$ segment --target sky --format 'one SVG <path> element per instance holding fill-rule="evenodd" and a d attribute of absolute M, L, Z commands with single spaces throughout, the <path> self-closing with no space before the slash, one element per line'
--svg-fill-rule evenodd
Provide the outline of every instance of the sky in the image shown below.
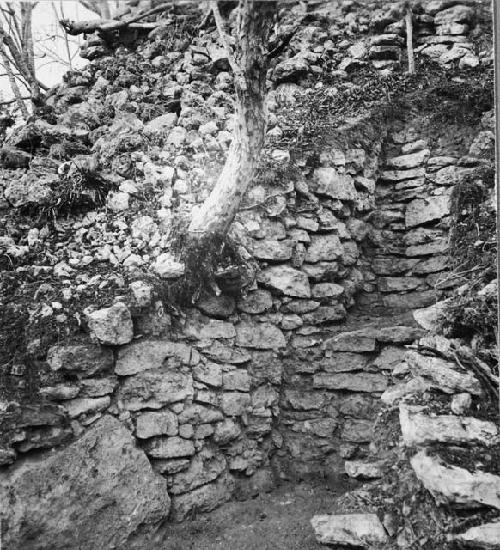
<path fill-rule="evenodd" d="M 60 15 L 62 7 L 65 18 L 75 20 L 95 19 L 96 15 L 86 9 L 77 0 L 39 0 L 33 12 L 33 33 L 35 44 L 37 76 L 47 86 L 52 86 L 61 82 L 64 74 L 68 69 L 62 62 L 53 62 L 46 50 L 48 50 L 57 56 L 67 59 L 67 52 L 65 42 L 62 38 L 63 31 L 58 24 L 58 18 L 54 11 L 54 7 Z M 0 92 L 5 100 L 12 98 L 7 77 L 0 76 Z M 88 62 L 76 55 L 72 62 L 75 69 L 81 68 Z M 72 55 L 77 52 L 78 47 L 76 43 L 82 37 L 70 37 L 74 43 L 70 44 L 70 50 Z M 59 38 L 52 38 L 59 34 Z M 0 5 L 5 3 L 1 0 Z"/>

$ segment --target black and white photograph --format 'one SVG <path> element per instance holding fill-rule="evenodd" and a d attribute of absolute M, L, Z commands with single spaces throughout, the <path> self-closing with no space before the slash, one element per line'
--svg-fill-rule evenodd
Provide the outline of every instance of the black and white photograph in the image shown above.
<path fill-rule="evenodd" d="M 500 125 L 500 0 L 0 0 L 0 550 L 500 550 L 500 321 L 498 276 Z"/>

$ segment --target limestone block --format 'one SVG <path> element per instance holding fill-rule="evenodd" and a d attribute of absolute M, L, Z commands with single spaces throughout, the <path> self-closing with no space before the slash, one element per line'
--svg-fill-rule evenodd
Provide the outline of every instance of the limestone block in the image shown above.
<path fill-rule="evenodd" d="M 178 422 L 177 417 L 172 411 L 163 411 L 159 412 L 144 412 L 137 417 L 136 426 L 136 434 L 138 438 L 145 439 L 156 436 L 163 435 L 174 436 L 178 434 Z"/>
<path fill-rule="evenodd" d="M 321 544 L 334 545 L 345 545 L 360 548 L 369 548 L 375 544 L 384 544 L 388 542 L 388 536 L 381 522 L 375 514 L 354 514 L 350 515 L 318 515 L 313 517 L 311 522 L 316 538 Z"/>
<path fill-rule="evenodd" d="M 424 356 L 413 350 L 407 352 L 405 359 L 414 375 L 423 377 L 430 380 L 433 386 L 438 388 L 445 393 L 458 393 L 467 392 L 477 396 L 482 394 L 480 382 L 472 372 L 461 372 L 455 364 L 438 357 Z"/>
<path fill-rule="evenodd" d="M 400 413 L 400 424 L 405 445 L 409 447 L 428 445 L 435 443 L 441 443 L 462 445 L 479 443 L 489 447 L 500 441 L 497 427 L 494 423 L 470 417 L 458 417 L 454 415 L 445 415 L 429 416 L 422 407 L 401 403 L 399 407 Z"/>
<path fill-rule="evenodd" d="M 127 306 L 123 302 L 119 302 L 108 308 L 104 308 L 87 314 L 87 319 L 90 332 L 92 336 L 98 340 L 101 344 L 112 345 L 121 345 L 129 343 L 133 337 L 133 325 L 131 315 Z"/>
<path fill-rule="evenodd" d="M 424 450 L 420 450 L 411 460 L 411 465 L 417 476 L 422 482 L 426 489 L 432 493 L 438 504 L 448 504 L 463 508 L 476 508 L 485 505 L 500 509 L 500 476 L 480 471 L 471 472 L 463 468 L 446 464 L 443 460 L 436 456 L 431 456 Z"/>
<path fill-rule="evenodd" d="M 0 474 L 0 493 L 2 502 L 9 502 L 3 513 L 3 542 L 6 548 L 22 548 L 26 550 L 35 550 L 41 548 L 78 548 L 82 550 L 94 550 L 98 548 L 105 550 L 127 546 L 127 538 L 142 525 L 152 524 L 164 520 L 168 515 L 170 507 L 166 481 L 154 473 L 144 453 L 136 447 L 133 437 L 118 421 L 105 415 L 79 439 L 63 450 L 58 450 L 40 460 L 24 462 Z"/>
<path fill-rule="evenodd" d="M 258 282 L 285 295 L 289 296 L 306 298 L 310 297 L 310 288 L 307 275 L 303 272 L 286 265 L 280 265 L 267 268 L 257 274 L 257 278 Z"/>

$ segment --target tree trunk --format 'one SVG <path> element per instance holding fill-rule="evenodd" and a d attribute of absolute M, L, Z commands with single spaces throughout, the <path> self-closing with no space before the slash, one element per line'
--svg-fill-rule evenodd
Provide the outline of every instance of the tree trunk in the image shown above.
<path fill-rule="evenodd" d="M 226 162 L 215 186 L 210 195 L 199 209 L 195 209 L 188 231 L 191 237 L 198 238 L 211 234 L 222 234 L 226 233 L 238 210 L 243 196 L 254 176 L 264 142 L 267 117 L 265 108 L 267 60 L 267 43 L 274 20 L 277 1 L 240 0 L 236 42 L 233 62 L 237 69 L 234 76 L 237 102 L 234 134 Z"/>
<path fill-rule="evenodd" d="M 411 6 L 409 4 L 406 9 L 405 17 L 406 29 L 407 52 L 408 62 L 408 70 L 409 74 L 414 74 L 415 72 L 414 52 L 413 47 L 413 23 L 412 19 L 413 15 Z"/>
<path fill-rule="evenodd" d="M 0 56 L 5 70 L 8 77 L 11 90 L 14 96 L 18 106 L 24 119 L 26 120 L 29 118 L 29 114 L 26 105 L 23 100 L 8 58 L 5 51 L 3 43 L 0 40 Z"/>

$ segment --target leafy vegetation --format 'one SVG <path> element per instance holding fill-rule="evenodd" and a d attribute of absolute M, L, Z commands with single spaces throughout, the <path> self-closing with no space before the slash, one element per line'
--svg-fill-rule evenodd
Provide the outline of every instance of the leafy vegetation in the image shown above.
<path fill-rule="evenodd" d="M 450 243 L 450 259 L 455 275 L 461 276 L 464 284 L 456 290 L 446 309 L 443 321 L 446 329 L 451 335 L 469 337 L 477 334 L 490 346 L 494 344 L 497 321 L 497 307 L 496 288 L 489 292 L 479 292 L 496 277 L 496 256 L 497 252 L 496 233 L 496 215 L 490 203 L 490 194 L 494 184 L 494 170 L 484 168 L 481 173 L 466 178 L 454 187 L 451 198 L 452 229 Z"/>

